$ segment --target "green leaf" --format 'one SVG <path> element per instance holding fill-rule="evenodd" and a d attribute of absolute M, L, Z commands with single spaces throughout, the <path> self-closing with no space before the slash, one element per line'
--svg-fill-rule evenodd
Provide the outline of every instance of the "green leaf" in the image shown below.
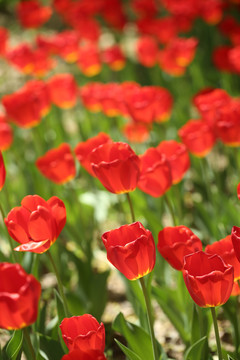
<path fill-rule="evenodd" d="M 115 341 L 123 352 L 127 357 L 130 360 L 141 360 L 141 358 L 135 353 L 131 350 L 125 346 L 120 342 L 116 339 L 114 339 Z"/>
<path fill-rule="evenodd" d="M 56 289 L 54 289 L 54 294 L 57 307 L 57 311 L 58 317 L 59 322 L 60 322 L 65 318 L 65 314 L 64 309 L 63 302 L 60 296 L 60 295 Z"/>
<path fill-rule="evenodd" d="M 228 355 L 228 360 L 236 360 L 233 358 L 228 354 L 227 357 Z"/>
<path fill-rule="evenodd" d="M 207 339 L 207 337 L 205 336 L 196 342 L 189 348 L 184 357 L 184 360 L 202 360 L 202 350 L 204 346 Z"/>
<path fill-rule="evenodd" d="M 64 352 L 61 345 L 59 341 L 53 340 L 51 338 L 41 334 L 39 334 L 40 342 L 40 347 L 42 351 L 41 351 L 40 355 L 42 358 L 46 359 L 46 355 L 48 358 L 49 359 L 61 359 L 64 354 Z M 44 357 L 43 355 L 44 353 Z"/>
<path fill-rule="evenodd" d="M 6 347 L 6 354 L 8 359 L 11 360 L 16 360 L 21 352 L 22 350 L 23 336 L 23 332 L 20 330 L 15 330 L 13 334 Z"/>

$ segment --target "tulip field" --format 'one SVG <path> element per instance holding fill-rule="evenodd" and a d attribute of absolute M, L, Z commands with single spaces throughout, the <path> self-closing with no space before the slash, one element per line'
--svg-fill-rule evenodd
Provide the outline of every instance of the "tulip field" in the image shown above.
<path fill-rule="evenodd" d="M 0 0 L 0 329 L 0 360 L 240 360 L 240 0 Z"/>

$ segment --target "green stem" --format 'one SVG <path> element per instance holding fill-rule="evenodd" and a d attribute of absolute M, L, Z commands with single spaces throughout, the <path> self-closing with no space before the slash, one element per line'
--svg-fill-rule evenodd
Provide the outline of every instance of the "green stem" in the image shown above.
<path fill-rule="evenodd" d="M 12 239 L 9 234 L 8 231 L 9 230 L 5 230 L 7 231 L 7 237 L 10 245 L 12 258 L 13 258 L 14 262 L 18 262 L 18 260 L 16 254 L 14 250 L 14 246 L 12 240 Z M 0 202 L 0 210 L 3 221 L 4 221 L 5 215 L 3 208 Z"/>
<path fill-rule="evenodd" d="M 70 315 L 67 304 L 66 298 L 64 292 L 63 287 L 58 270 L 55 263 L 53 258 L 49 250 L 48 249 L 47 253 L 50 261 L 52 265 L 57 279 L 59 292 L 63 302 L 64 312 L 66 317 L 69 317 Z"/>
<path fill-rule="evenodd" d="M 25 328 L 21 331 L 23 331 L 23 334 L 27 344 L 29 351 L 31 355 L 32 360 L 36 360 L 36 357 L 34 349 L 32 345 L 32 343 L 30 337 L 29 332 L 27 328 Z"/>
<path fill-rule="evenodd" d="M 132 219 L 132 223 L 133 222 L 137 221 L 135 220 L 135 216 L 132 202 L 130 196 L 130 194 L 128 193 L 126 193 L 127 198 L 129 205 Z"/>
<path fill-rule="evenodd" d="M 164 199 L 168 209 L 171 215 L 173 222 L 174 226 L 177 226 L 177 222 L 174 212 L 172 205 L 166 193 L 164 195 Z"/>
<path fill-rule="evenodd" d="M 147 313 L 148 322 L 149 326 L 150 334 L 152 345 L 153 350 L 154 360 L 158 360 L 157 347 L 155 338 L 154 334 L 153 323 L 153 319 L 152 314 L 150 301 L 146 287 L 145 282 L 143 277 L 141 278 L 139 278 L 139 279 L 142 289 L 145 301 Z"/>
<path fill-rule="evenodd" d="M 219 360 L 223 360 L 221 348 L 220 338 L 218 329 L 217 320 L 216 316 L 215 307 L 211 307 L 211 310 L 213 322 L 215 333 L 217 348 Z"/>

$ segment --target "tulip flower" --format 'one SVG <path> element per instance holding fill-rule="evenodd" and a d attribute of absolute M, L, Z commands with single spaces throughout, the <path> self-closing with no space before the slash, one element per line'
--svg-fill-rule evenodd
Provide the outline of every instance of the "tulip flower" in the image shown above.
<path fill-rule="evenodd" d="M 1 151 L 0 154 L 0 191 L 1 191 L 4 185 L 6 176 L 6 171 L 4 162 L 3 157 Z"/>
<path fill-rule="evenodd" d="M 143 155 L 140 155 L 141 165 L 141 171 L 139 179 L 137 185 L 138 188 L 148 194 L 154 197 L 158 197 L 163 195 L 172 185 L 172 178 L 171 169 L 168 161 L 167 160 L 165 155 L 159 153 L 157 149 L 153 148 L 149 148 Z"/>
<path fill-rule="evenodd" d="M 0 263 L 0 306 L 1 310 L 0 315 L 0 328 L 7 329 L 7 330 L 20 329 L 30 325 L 36 321 L 38 313 L 38 305 L 41 293 L 41 284 L 35 279 L 33 275 L 28 275 L 19 264 L 4 263 Z"/>
<path fill-rule="evenodd" d="M 107 252 L 107 257 L 111 264 L 117 268 L 124 276 L 130 280 L 135 280 L 141 278 L 151 272 L 154 268 L 156 257 L 155 244 L 151 232 L 143 227 L 143 226 L 140 222 L 136 222 L 129 225 L 124 225 L 119 228 L 105 232 L 102 236 L 102 240 Z"/>
<path fill-rule="evenodd" d="M 185 125 L 180 128 L 178 132 L 179 136 L 188 149 L 191 153 L 198 157 L 204 157 L 210 152 L 214 145 L 216 141 L 216 137 L 211 129 L 208 125 L 206 121 L 200 120 L 189 120 Z"/>
<path fill-rule="evenodd" d="M 50 78 L 47 83 L 47 88 L 49 93 L 50 101 L 57 106 L 62 109 L 68 109 L 74 107 L 76 103 L 78 90 L 76 82 L 74 78 L 71 74 L 57 74 Z"/>
<path fill-rule="evenodd" d="M 70 318 L 64 318 L 60 325 L 61 330 L 63 339 L 66 345 L 70 351 L 78 349 L 84 352 L 94 351 L 103 353 L 105 346 L 105 329 L 103 323 L 99 324 L 97 320 L 93 316 L 89 314 L 85 314 L 81 316 L 74 316 Z"/>
<path fill-rule="evenodd" d="M 238 100 L 234 100 L 227 106 L 223 107 L 219 110 L 218 119 L 216 123 L 216 132 L 221 141 L 228 146 L 237 147 L 240 145 L 240 126 L 239 122 L 240 112 L 240 101 Z"/>
<path fill-rule="evenodd" d="M 222 239 L 211 244 L 206 246 L 205 251 L 206 253 L 214 255 L 215 254 L 219 255 L 223 260 L 226 264 L 231 264 L 234 268 L 234 281 L 236 281 L 240 279 L 240 264 L 236 256 L 233 245 L 231 237 L 231 235 L 228 235 L 228 236 L 223 239 Z"/>
<path fill-rule="evenodd" d="M 37 28 L 44 24 L 44 23 L 48 21 L 52 14 L 52 11 L 50 7 L 46 6 L 41 6 L 41 4 L 36 0 L 29 0 L 27 1 L 20 1 L 17 6 L 17 14 L 22 26 L 25 28 Z"/>
<path fill-rule="evenodd" d="M 116 194 L 125 193 L 135 190 L 139 178 L 140 172 L 140 159 L 134 152 L 128 144 L 120 142 L 108 142 L 101 145 L 94 149 L 89 156 L 89 160 L 92 166 L 92 169 L 96 176 L 107 190 L 111 192 Z"/>
<path fill-rule="evenodd" d="M 17 251 L 28 251 L 36 253 L 41 253 L 46 252 L 55 241 L 60 234 L 66 222 L 66 211 L 64 203 L 59 198 L 55 196 L 46 201 L 38 195 L 29 195 L 24 197 L 20 207 L 16 207 L 12 209 L 4 220 L 10 236 L 21 245 L 14 249 Z"/>
<path fill-rule="evenodd" d="M 170 140 L 166 141 L 163 141 L 158 145 L 156 149 L 158 150 L 160 154 L 164 154 L 166 157 L 171 169 L 172 179 L 173 184 L 176 184 L 180 182 L 190 167 L 190 160 L 187 149 L 185 145 L 174 140 Z"/>
<path fill-rule="evenodd" d="M 119 45 L 114 45 L 112 46 L 107 48 L 102 51 L 101 56 L 103 63 L 105 63 L 114 71 L 118 71 L 124 68 L 126 60 L 125 61 L 125 57 Z"/>
<path fill-rule="evenodd" d="M 22 88 L 15 92 L 15 93 L 3 96 L 2 101 L 4 107 L 6 111 L 7 117 L 19 127 L 28 128 L 35 126 L 41 121 L 41 118 L 47 114 L 50 108 L 50 102 L 46 86 L 42 81 L 33 80 L 26 83 Z"/>
<path fill-rule="evenodd" d="M 139 123 L 132 122 L 125 125 L 123 129 L 123 132 L 125 136 L 128 140 L 129 142 L 138 143 L 142 143 L 149 139 L 150 128 L 147 124 Z"/>
<path fill-rule="evenodd" d="M 178 270 L 182 270 L 184 262 L 184 257 L 189 254 L 202 250 L 202 245 L 201 241 L 190 229 L 183 225 L 171 227 L 166 227 L 158 233 L 158 243 L 157 248 L 159 252 L 163 257 L 174 269 Z"/>
<path fill-rule="evenodd" d="M 96 75 L 100 73 L 101 69 L 101 64 L 99 51 L 97 47 L 94 43 L 87 43 L 89 44 L 82 45 L 79 49 L 77 64 L 83 74 L 89 77 L 95 76 Z"/>
<path fill-rule="evenodd" d="M 0 27 L 0 56 L 5 56 L 7 48 L 8 42 L 9 34 L 7 29 L 3 27 Z"/>
<path fill-rule="evenodd" d="M 240 262 L 240 227 L 234 226 L 233 226 L 231 234 L 232 243 L 235 251 L 236 256 L 239 262 Z"/>
<path fill-rule="evenodd" d="M 102 132 L 97 135 L 93 137 L 88 139 L 87 141 L 78 143 L 74 150 L 78 161 L 80 162 L 81 166 L 93 176 L 95 176 L 95 174 L 92 168 L 90 160 L 90 155 L 93 150 L 99 146 L 105 143 L 112 142 L 111 138 L 106 133 L 102 133 Z"/>
<path fill-rule="evenodd" d="M 12 129 L 7 120 L 7 118 L 5 115 L 1 114 L 0 115 L 0 151 L 4 151 L 8 149 L 11 145 L 13 140 L 13 133 Z"/>
<path fill-rule="evenodd" d="M 199 250 L 198 252 L 185 256 L 184 266 L 182 271 L 184 280 L 190 295 L 195 303 L 201 307 L 214 307 L 222 305 L 229 299 L 232 291 L 234 278 L 234 270 L 233 265 L 225 264 L 221 257 L 215 254 L 214 255 L 205 253 Z"/>
<path fill-rule="evenodd" d="M 240 199 L 240 182 L 237 187 L 237 194 L 239 201 Z"/>
<path fill-rule="evenodd" d="M 75 163 L 69 144 L 63 143 L 58 147 L 50 150 L 42 156 L 37 159 L 36 164 L 38 169 L 44 176 L 57 184 L 61 185 L 69 181 L 74 178 L 76 174 L 76 170 Z"/>
<path fill-rule="evenodd" d="M 80 97 L 83 104 L 89 111 L 93 112 L 97 112 L 101 111 L 101 98 L 103 94 L 102 89 L 102 83 L 100 83 L 88 82 L 88 83 L 80 88 Z"/>
<path fill-rule="evenodd" d="M 158 53 L 158 46 L 157 42 L 154 37 L 150 36 L 144 36 L 140 38 L 139 38 L 136 45 L 136 51 L 138 60 L 140 64 L 147 67 L 151 67 L 155 65 L 157 61 Z"/>

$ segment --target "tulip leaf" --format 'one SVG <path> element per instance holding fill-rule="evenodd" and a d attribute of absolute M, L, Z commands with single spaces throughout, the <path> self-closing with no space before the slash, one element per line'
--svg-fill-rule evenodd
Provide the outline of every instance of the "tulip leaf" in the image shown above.
<path fill-rule="evenodd" d="M 125 346 L 120 342 L 116 339 L 115 340 L 115 341 L 123 352 L 127 357 L 130 360 L 141 360 L 141 358 L 135 353 L 131 350 Z"/>
<path fill-rule="evenodd" d="M 60 296 L 60 295 L 56 289 L 54 289 L 55 300 L 56 302 L 57 307 L 58 321 L 60 322 L 65 318 L 65 314 L 64 309 L 63 302 Z"/>
<path fill-rule="evenodd" d="M 191 346 L 187 351 L 184 357 L 184 360 L 202 360 L 202 351 L 204 346 L 207 339 L 207 338 L 205 335 L 204 337 L 200 339 Z"/>
<path fill-rule="evenodd" d="M 131 350 L 139 356 L 141 360 L 153 360 L 153 353 L 151 340 L 149 334 L 145 330 L 140 327 L 125 320 L 125 319 L 122 313 L 119 313 L 115 319 L 112 326 L 114 330 L 118 332 L 124 336 Z M 159 353 L 163 353 L 165 356 L 164 352 L 159 343 L 157 343 Z"/>
<path fill-rule="evenodd" d="M 15 330 L 13 334 L 6 347 L 5 352 L 8 360 L 17 360 L 19 355 L 20 353 L 21 355 L 23 340 L 23 332 L 20 330 Z"/>
<path fill-rule="evenodd" d="M 40 347 L 46 358 L 46 356 L 50 359 L 61 359 L 64 354 L 64 352 L 61 345 L 59 341 L 54 340 L 47 336 L 41 334 L 39 335 L 40 343 Z M 41 356 L 43 357 L 42 353 Z"/>
<path fill-rule="evenodd" d="M 236 360 L 230 356 L 230 355 L 226 355 L 228 356 L 228 360 Z"/>

